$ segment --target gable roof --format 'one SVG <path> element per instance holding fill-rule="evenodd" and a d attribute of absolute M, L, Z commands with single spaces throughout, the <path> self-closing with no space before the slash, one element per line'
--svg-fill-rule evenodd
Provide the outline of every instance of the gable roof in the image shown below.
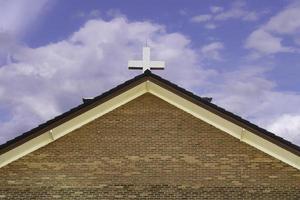
<path fill-rule="evenodd" d="M 139 75 L 96 97 L 87 101 L 80 105 L 62 114 L 15 138 L 1 145 L 0 146 L 0 156 L 20 146 L 46 132 L 50 132 L 55 128 L 84 113 L 102 104 L 127 91 L 137 86 L 142 83 L 150 82 L 170 92 L 175 94 L 188 101 L 220 117 L 242 128 L 242 133 L 240 133 L 239 139 L 242 140 L 243 134 L 244 131 L 248 131 L 261 138 L 295 155 L 297 159 L 297 168 L 300 169 L 300 147 L 258 126 L 216 105 L 212 103 L 210 98 L 202 98 L 164 79 L 157 75 L 153 74 L 150 70 L 146 70 L 143 74 Z"/>

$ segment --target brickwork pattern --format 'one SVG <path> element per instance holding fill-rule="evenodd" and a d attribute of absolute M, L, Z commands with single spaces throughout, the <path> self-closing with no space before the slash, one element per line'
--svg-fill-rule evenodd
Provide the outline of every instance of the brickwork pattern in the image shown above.
<path fill-rule="evenodd" d="M 44 147 L 0 169 L 0 199 L 121 199 L 273 199 L 300 199 L 300 171 L 236 139 L 231 136 L 150 94 L 146 94 L 122 106 Z"/>

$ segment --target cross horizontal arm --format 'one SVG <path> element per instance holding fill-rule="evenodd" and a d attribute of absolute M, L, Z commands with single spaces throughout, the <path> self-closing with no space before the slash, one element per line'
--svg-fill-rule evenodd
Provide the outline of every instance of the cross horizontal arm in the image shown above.
<path fill-rule="evenodd" d="M 128 61 L 128 68 L 131 69 L 143 69 L 143 63 L 144 62 L 135 60 L 132 60 Z"/>
<path fill-rule="evenodd" d="M 151 69 L 164 69 L 165 65 L 165 62 L 163 61 L 150 61 L 150 65 L 149 65 Z"/>

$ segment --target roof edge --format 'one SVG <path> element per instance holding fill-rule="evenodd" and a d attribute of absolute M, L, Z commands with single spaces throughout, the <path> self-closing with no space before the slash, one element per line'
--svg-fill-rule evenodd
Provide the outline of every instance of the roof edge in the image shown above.
<path fill-rule="evenodd" d="M 87 110 L 91 109 L 104 102 L 129 89 L 147 80 L 152 73 L 151 72 L 146 72 L 126 81 L 119 85 L 105 92 L 100 95 L 93 98 L 88 101 L 84 102 L 81 104 L 45 122 L 30 130 L 25 132 L 18 136 L 0 145 L 0 155 L 24 143 L 29 140 L 38 136 L 45 132 L 50 130 L 74 117 L 79 115 Z"/>
<path fill-rule="evenodd" d="M 40 135 L 45 132 L 50 130 L 90 109 L 91 109 L 112 98 L 125 91 L 126 91 L 147 80 L 149 80 L 155 83 L 164 88 L 169 90 L 182 97 L 198 105 L 203 107 L 208 110 L 238 125 L 273 143 L 296 155 L 300 156 L 300 147 L 258 126 L 206 100 L 206 99 L 196 95 L 173 83 L 157 75 L 152 73 L 150 70 L 146 70 L 144 73 L 137 76 L 92 99 L 75 107 L 64 113 L 42 124 L 35 128 L 24 133 L 19 136 L 0 145 L 0 155 Z"/>

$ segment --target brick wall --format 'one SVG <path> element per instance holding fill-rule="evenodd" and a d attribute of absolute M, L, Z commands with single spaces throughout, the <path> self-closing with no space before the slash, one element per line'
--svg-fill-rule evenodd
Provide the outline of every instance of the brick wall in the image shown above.
<path fill-rule="evenodd" d="M 208 124 L 186 113 L 150 94 L 146 94 L 82 127 L 52 143 L 0 169 L 0 199 L 274 199 L 300 199 L 300 171 L 255 149 Z"/>

